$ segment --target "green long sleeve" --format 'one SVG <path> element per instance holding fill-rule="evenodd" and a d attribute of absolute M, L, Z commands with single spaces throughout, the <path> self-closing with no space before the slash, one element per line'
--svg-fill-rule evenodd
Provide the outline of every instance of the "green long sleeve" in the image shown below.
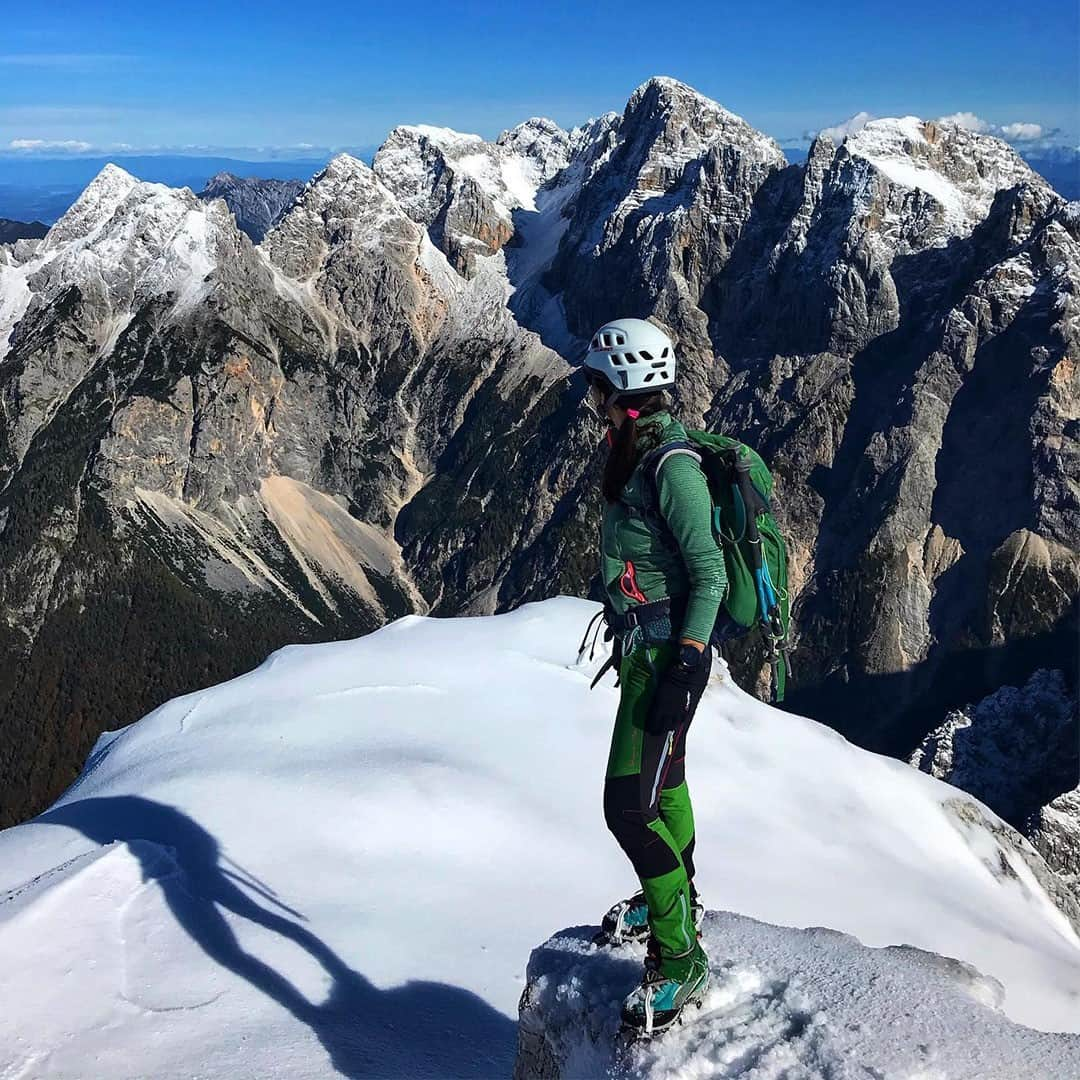
<path fill-rule="evenodd" d="M 687 609 L 681 636 L 707 644 L 727 586 L 726 571 L 722 552 L 714 537 L 712 529 L 712 500 L 705 477 L 698 463 L 689 454 L 673 454 L 663 462 L 657 477 L 659 509 L 676 540 L 688 575 L 690 589 Z"/>

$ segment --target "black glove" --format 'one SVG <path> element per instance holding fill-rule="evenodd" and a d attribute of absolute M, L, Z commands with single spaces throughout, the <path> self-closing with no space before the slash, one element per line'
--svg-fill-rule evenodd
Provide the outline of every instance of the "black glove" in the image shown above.
<path fill-rule="evenodd" d="M 696 665 L 692 667 L 678 659 L 661 675 L 659 684 L 651 702 L 645 723 L 646 732 L 659 735 L 678 728 L 692 718 L 709 678 L 711 663 L 711 650 L 705 650 Z"/>

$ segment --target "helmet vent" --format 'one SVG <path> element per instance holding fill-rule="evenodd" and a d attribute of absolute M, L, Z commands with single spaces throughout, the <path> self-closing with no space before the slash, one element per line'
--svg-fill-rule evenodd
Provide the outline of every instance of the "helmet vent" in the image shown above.
<path fill-rule="evenodd" d="M 621 346 L 625 344 L 625 336 L 621 334 L 615 334 L 615 344 Z"/>
<path fill-rule="evenodd" d="M 669 349 L 666 345 L 660 354 L 663 359 L 669 355 Z"/>
<path fill-rule="evenodd" d="M 646 384 L 652 381 L 656 373 L 651 371 L 644 376 L 643 380 Z"/>
<path fill-rule="evenodd" d="M 610 353 L 610 360 L 613 366 L 622 366 L 622 360 L 618 353 Z"/>
<path fill-rule="evenodd" d="M 667 363 L 664 361 L 653 361 L 651 366 L 655 369 L 661 369 L 667 367 Z"/>
<path fill-rule="evenodd" d="M 643 349 L 638 351 L 642 359 L 646 361 L 651 361 L 653 358 L 651 353 Z"/>
<path fill-rule="evenodd" d="M 625 362 L 630 363 L 637 363 L 638 359 L 636 355 L 632 352 L 628 352 L 624 354 L 624 358 Z"/>

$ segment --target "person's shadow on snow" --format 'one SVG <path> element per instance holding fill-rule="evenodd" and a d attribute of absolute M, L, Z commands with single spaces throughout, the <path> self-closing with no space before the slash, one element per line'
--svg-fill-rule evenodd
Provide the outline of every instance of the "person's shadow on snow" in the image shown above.
<path fill-rule="evenodd" d="M 390 990 L 378 990 L 301 923 L 303 917 L 283 903 L 267 886 L 246 874 L 224 857 L 214 836 L 174 807 L 135 796 L 85 798 L 54 808 L 35 819 L 35 823 L 69 826 L 101 845 L 125 841 L 140 861 L 144 878 L 156 880 L 175 919 L 210 958 L 256 987 L 312 1029 L 328 1052 L 337 1071 L 347 1077 L 451 1077 L 508 1075 L 512 1066 L 516 1024 L 467 990 L 436 982 L 412 982 Z M 226 910 L 295 942 L 321 964 L 333 982 L 325 1001 L 314 1005 L 281 974 L 241 947 L 223 914 Z M 407 941 L 390 946 L 407 950 Z"/>

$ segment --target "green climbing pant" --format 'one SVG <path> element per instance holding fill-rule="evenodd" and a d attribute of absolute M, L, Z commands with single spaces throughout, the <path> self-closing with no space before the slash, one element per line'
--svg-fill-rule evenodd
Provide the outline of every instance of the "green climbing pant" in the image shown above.
<path fill-rule="evenodd" d="M 689 720 L 677 730 L 658 734 L 649 733 L 644 725 L 660 674 L 676 658 L 674 645 L 640 645 L 624 657 L 620 668 L 621 695 L 612 738 L 604 790 L 605 822 L 630 860 L 641 883 L 649 910 L 651 933 L 659 945 L 662 975 L 677 979 L 683 976 L 682 967 L 690 963 L 697 938 L 692 916 L 689 882 L 693 877 L 694 818 L 685 776 L 685 746 Z"/>

